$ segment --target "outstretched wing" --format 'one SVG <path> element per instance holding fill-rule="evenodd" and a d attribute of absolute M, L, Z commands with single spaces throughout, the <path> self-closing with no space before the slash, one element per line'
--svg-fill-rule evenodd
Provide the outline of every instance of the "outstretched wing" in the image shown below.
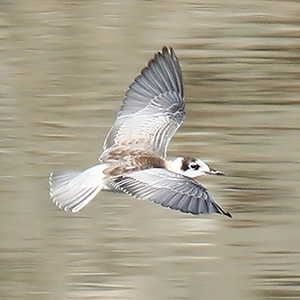
<path fill-rule="evenodd" d="M 107 184 L 112 188 L 123 191 L 125 193 L 142 200 L 149 200 L 161 205 L 175 210 L 179 210 L 186 213 L 199 214 L 219 213 L 231 217 L 231 214 L 222 209 L 214 200 L 213 198 L 203 186 L 193 179 L 180 174 L 175 173 L 162 168 L 154 168 L 134 172 L 121 176 L 108 178 L 109 182 Z"/>
<path fill-rule="evenodd" d="M 182 74 L 178 60 L 172 48 L 163 47 L 162 52 L 158 52 L 153 59 L 149 62 L 147 67 L 143 69 L 141 73 L 130 86 L 125 95 L 120 112 L 119 112 L 116 120 L 104 142 L 104 153 L 117 146 L 122 145 L 137 145 L 154 152 L 165 158 L 168 144 L 176 131 L 185 118 L 184 105 L 184 95 Z M 106 156 L 103 155 L 100 160 Z"/>

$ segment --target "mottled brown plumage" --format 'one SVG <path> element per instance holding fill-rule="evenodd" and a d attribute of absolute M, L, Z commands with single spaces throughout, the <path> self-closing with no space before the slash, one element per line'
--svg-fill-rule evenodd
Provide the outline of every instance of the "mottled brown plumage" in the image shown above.
<path fill-rule="evenodd" d="M 107 152 L 103 158 L 104 162 L 109 162 L 111 166 L 103 171 L 108 176 L 117 176 L 123 174 L 127 174 L 134 171 L 143 170 L 151 168 L 165 168 L 166 164 L 165 159 L 151 152 L 144 149 L 133 149 L 128 147 L 120 146 L 113 149 Z"/>

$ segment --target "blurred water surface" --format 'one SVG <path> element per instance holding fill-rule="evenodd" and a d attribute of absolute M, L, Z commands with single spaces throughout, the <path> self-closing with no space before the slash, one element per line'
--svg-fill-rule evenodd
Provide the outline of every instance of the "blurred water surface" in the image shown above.
<path fill-rule="evenodd" d="M 0 299 L 237 299 L 300 299 L 300 184 L 300 139 L 299 63 L 300 59 L 300 2 L 294 1 L 152 1 L 30 1 L 2 1 L 0 5 L 0 104 L 1 140 L 0 273 Z M 233 214 L 232 220 L 216 215 L 202 217 L 186 215 L 119 194 L 103 192 L 84 210 L 75 215 L 58 210 L 48 198 L 48 176 L 51 171 L 63 169 L 82 169 L 96 163 L 104 139 L 119 109 L 124 92 L 148 61 L 164 45 L 173 46 L 180 60 L 185 80 L 187 119 L 170 144 L 169 156 L 188 155 L 202 158 L 216 168 L 222 170 L 229 176 L 220 178 L 205 178 L 201 181 L 224 208 Z"/>

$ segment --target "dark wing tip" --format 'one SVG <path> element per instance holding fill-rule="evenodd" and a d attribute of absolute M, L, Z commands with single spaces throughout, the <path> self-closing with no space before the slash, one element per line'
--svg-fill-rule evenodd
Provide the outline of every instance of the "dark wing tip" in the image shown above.
<path fill-rule="evenodd" d="M 224 215 L 229 216 L 227 217 L 232 218 L 232 215 L 228 212 L 224 211 Z"/>
<path fill-rule="evenodd" d="M 176 55 L 174 49 L 172 47 L 164 46 L 163 45 L 161 53 L 159 52 L 160 54 L 164 56 L 168 55 L 172 57 L 176 57 Z"/>
<path fill-rule="evenodd" d="M 149 60 L 147 65 L 141 70 L 141 74 L 136 77 L 134 81 L 129 87 L 129 88 L 133 86 L 140 77 L 140 76 L 145 74 L 146 71 L 150 68 L 151 68 L 151 65 L 157 61 L 159 57 L 164 57 L 168 56 L 176 60 L 178 63 L 179 64 L 177 56 L 175 52 L 172 47 L 163 46 L 161 51 L 159 51 L 154 54 L 154 58 L 153 58 Z"/>
<path fill-rule="evenodd" d="M 213 204 L 216 210 L 215 211 L 215 212 L 226 216 L 230 218 L 232 218 L 232 215 L 228 212 L 223 209 L 215 202 Z"/>
<path fill-rule="evenodd" d="M 172 50 L 171 51 L 172 48 L 171 47 L 163 46 L 162 49 L 162 53 L 163 55 L 170 54 L 171 54 Z"/>
<path fill-rule="evenodd" d="M 176 57 L 175 53 L 171 47 L 163 46 L 161 51 L 159 51 L 154 54 L 154 58 L 153 59 L 149 61 L 148 65 L 149 67 L 150 62 L 153 61 L 157 60 L 159 56 L 160 57 L 167 57 L 165 56 L 173 57 L 175 56 Z"/>

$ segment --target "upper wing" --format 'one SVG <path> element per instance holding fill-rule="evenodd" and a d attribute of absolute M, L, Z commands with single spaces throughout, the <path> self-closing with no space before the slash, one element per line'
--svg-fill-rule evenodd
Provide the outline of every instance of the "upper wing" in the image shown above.
<path fill-rule="evenodd" d="M 167 207 L 187 213 L 198 214 L 202 214 L 217 213 L 226 215 L 231 218 L 231 214 L 222 209 L 214 200 L 213 198 L 203 186 L 193 179 L 180 174 L 175 173 L 162 168 L 154 168 L 138 171 L 137 171 L 121 176 L 109 178 L 108 185 L 112 188 L 123 191 L 125 193 L 140 199 L 143 200 L 150 200 L 165 207 Z"/>
<path fill-rule="evenodd" d="M 160 155 L 165 157 L 168 144 L 176 131 L 185 118 L 184 105 L 184 96 L 182 74 L 178 60 L 172 48 L 163 47 L 162 52 L 157 53 L 154 58 L 149 62 L 147 67 L 143 69 L 141 73 L 130 86 L 125 95 L 121 109 L 114 124 L 110 130 L 104 143 L 104 152 L 118 145 L 139 145 Z"/>

